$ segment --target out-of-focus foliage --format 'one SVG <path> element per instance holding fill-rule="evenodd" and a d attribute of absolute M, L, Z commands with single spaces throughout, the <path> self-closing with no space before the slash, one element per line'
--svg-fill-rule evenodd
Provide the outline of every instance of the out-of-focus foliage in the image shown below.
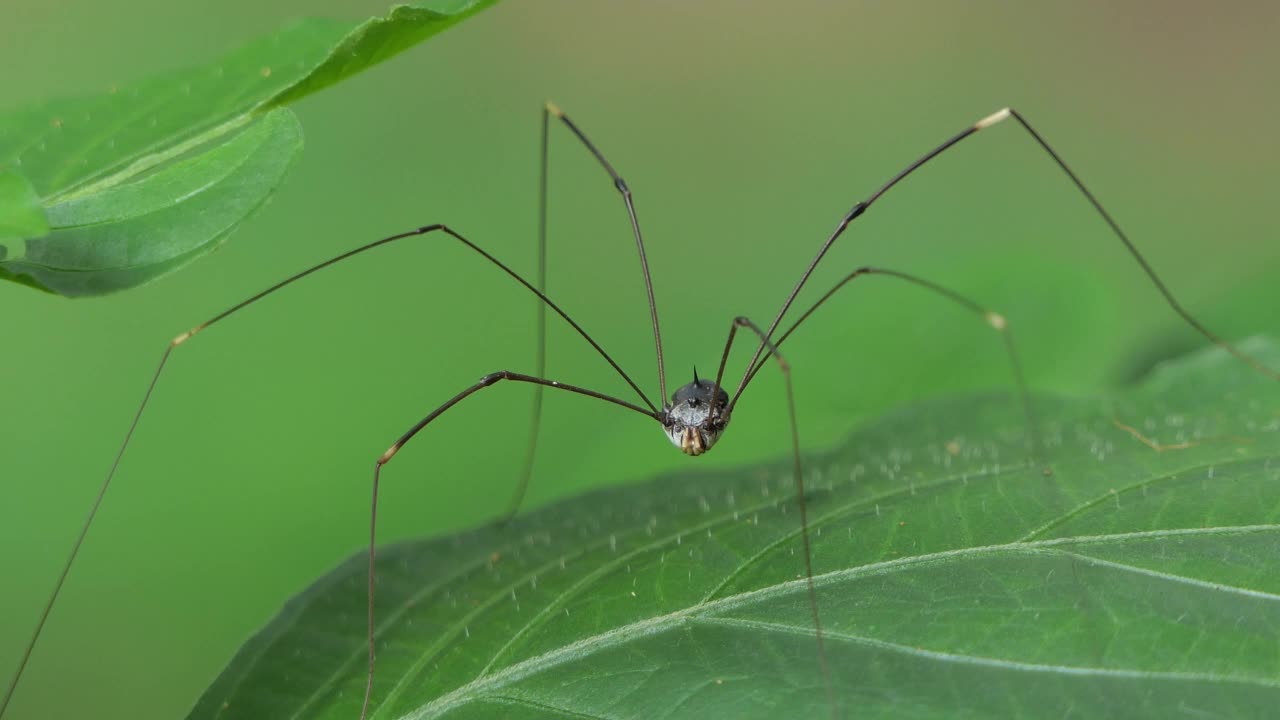
<path fill-rule="evenodd" d="M 358 23 L 314 19 L 298 22 L 206 64 L 80 98 L 42 102 L 0 116 L 0 277 L 66 296 L 96 295 L 130 288 L 170 272 L 211 251 L 274 192 L 302 144 L 301 129 L 286 105 L 375 65 L 492 4 L 497 0 L 439 0 L 418 5 L 395 7 L 388 16 Z"/>

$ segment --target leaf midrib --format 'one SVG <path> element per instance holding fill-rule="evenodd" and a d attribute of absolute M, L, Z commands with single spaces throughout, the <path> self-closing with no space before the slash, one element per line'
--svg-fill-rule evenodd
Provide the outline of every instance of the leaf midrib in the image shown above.
<path fill-rule="evenodd" d="M 1220 682 L 1231 682 L 1280 689 L 1280 680 L 1205 673 L 1136 670 L 1021 662 L 983 656 L 943 652 L 835 631 L 823 631 L 823 639 L 843 641 L 946 662 L 977 665 L 1024 672 L 1047 672 L 1057 674 L 1149 679 L 1190 680 Z M 806 628 L 739 618 L 697 618 L 700 623 L 733 627 L 813 638 L 814 633 Z"/>
<path fill-rule="evenodd" d="M 795 493 L 789 493 L 719 515 L 701 524 L 682 528 L 622 554 L 583 577 L 537 613 L 500 648 L 481 671 L 480 676 L 487 674 L 491 667 L 515 646 L 517 641 L 531 632 L 539 621 L 551 615 L 551 611 L 562 606 L 566 600 L 591 584 L 596 579 L 614 570 L 624 562 L 667 545 L 674 538 L 696 534 L 735 522 L 740 514 L 750 514 L 776 507 L 782 502 L 795 500 Z M 950 475 L 933 482 L 906 488 L 899 488 L 839 505 L 830 512 L 814 519 L 809 525 L 811 531 L 835 519 L 868 507 L 881 501 L 904 494 L 943 487 L 965 480 L 996 478 L 1022 471 L 1026 467 L 1018 466 L 1007 469 L 994 469 Z M 795 539 L 801 532 L 798 527 L 784 533 L 758 553 L 746 559 L 694 607 L 702 606 L 728 585 L 729 581 L 761 559 L 769 552 Z M 820 490 L 830 493 L 834 485 Z"/>
<path fill-rule="evenodd" d="M 45 206 L 51 206 L 88 196 L 124 184 L 129 180 L 166 162 L 181 156 L 202 145 L 209 144 L 247 124 L 255 117 L 256 113 L 251 111 L 232 118 L 190 137 L 186 140 L 169 146 L 159 152 L 146 152 L 119 170 L 111 173 L 94 182 L 77 187 L 73 186 L 42 199 Z"/>
<path fill-rule="evenodd" d="M 405 716 L 411 720 L 434 717 L 483 695 L 484 691 L 502 687 L 563 663 L 669 629 L 690 620 L 707 620 L 703 615 L 730 610 L 793 593 L 808 591 L 806 578 L 741 593 L 615 628 L 527 659 L 489 675 L 482 676 L 434 700 Z M 1236 535 L 1280 531 L 1280 524 L 1180 529 L 1061 538 L 1030 542 L 1017 542 L 958 549 L 882 562 L 825 573 L 812 578 L 815 588 L 865 576 L 885 574 L 917 565 L 950 562 L 956 559 L 1008 553 L 1035 555 L 1062 545 L 1106 544 L 1141 539 L 1209 535 Z M 1223 584 L 1208 584 L 1213 590 L 1243 593 L 1280 603 L 1280 595 Z M 1184 674 L 1094 669 L 1094 674 L 1117 673 L 1145 677 L 1189 677 Z M 831 633 L 830 637 L 894 648 L 901 646 L 856 636 Z M 1203 676 L 1199 679 L 1231 680 L 1280 687 L 1280 683 L 1269 683 L 1254 679 Z M 910 652 L 974 660 L 979 658 L 926 651 L 910 648 Z M 1058 666 L 1024 664 L 1025 668 L 1052 670 Z M 1089 562 L 1116 563 L 1085 556 Z M 812 634 L 793 627 L 788 632 Z M 1195 580 L 1179 576 L 1168 576 L 1190 582 Z M 716 618 L 713 622 L 727 622 L 729 618 Z M 986 658 L 991 663 L 1009 663 Z"/>
<path fill-rule="evenodd" d="M 808 527 L 810 532 L 819 531 L 825 525 L 860 511 L 865 511 L 872 505 L 904 495 L 945 488 L 962 481 L 995 479 L 1025 471 L 1026 465 L 948 475 L 926 483 L 914 484 L 861 498 L 842 504 L 837 503 L 831 511 L 812 519 Z M 704 595 L 702 602 L 709 602 L 735 579 L 764 559 L 769 554 L 781 547 L 796 540 L 803 531 L 798 525 L 774 540 L 746 559 L 719 583 Z M 829 493 L 835 485 L 822 489 Z M 788 497 L 794 498 L 794 493 Z"/>
<path fill-rule="evenodd" d="M 970 472 L 959 473 L 928 483 L 895 489 L 839 505 L 827 513 L 814 519 L 810 526 L 811 531 L 850 513 L 903 494 L 946 487 L 962 480 L 997 478 L 1026 470 L 1026 466 L 1019 465 L 1011 468 L 985 469 L 976 473 Z M 540 619 L 550 616 L 552 610 L 562 605 L 563 601 L 624 561 L 661 546 L 670 541 L 672 535 L 667 535 L 652 543 L 636 548 L 595 570 L 569 588 L 530 620 L 501 648 L 494 655 L 469 686 L 486 676 L 495 663 L 516 644 L 517 640 L 527 635 Z M 801 531 L 798 527 L 785 533 L 747 560 L 705 596 L 703 602 L 689 607 L 690 611 L 704 606 L 748 565 L 759 560 L 770 551 L 797 538 Z M 1167 480 L 1205 467 L 1229 465 L 1258 461 L 1256 457 L 1227 459 L 1178 469 L 1127 487 L 1126 490 Z M 680 530 L 679 535 L 695 533 L 724 524 L 735 514 L 727 513 L 702 524 Z M 748 513 L 775 506 L 781 501 L 795 498 L 793 493 L 769 501 L 738 510 L 739 513 Z M 1109 491 L 1063 514 L 1067 517 L 1116 495 L 1116 491 Z M 382 706 L 399 696 L 410 673 L 404 673 Z M 1038 544 L 1019 539 L 1012 542 L 1011 547 L 1034 547 Z M 930 554 L 902 560 L 917 560 L 938 556 Z M 414 665 L 415 669 L 423 667 L 428 657 Z M 992 545 L 970 549 L 1003 547 Z M 871 564 L 863 568 L 873 568 L 880 564 Z"/>
<path fill-rule="evenodd" d="M 649 552 L 666 546 L 676 538 L 695 534 L 734 522 L 737 514 L 757 512 L 777 505 L 780 499 L 773 499 L 739 509 L 735 512 L 715 515 L 704 523 L 680 528 L 656 537 L 653 541 L 640 545 L 612 558 L 572 584 L 538 612 L 515 633 L 510 640 L 497 650 L 476 678 L 485 676 L 493 665 L 515 646 L 516 642 L 537 627 L 542 620 L 551 616 L 553 610 L 563 607 L 564 603 L 599 578 L 615 570 L 626 562 Z M 410 671 L 403 674 L 380 706 L 384 706 L 394 701 L 404 688 L 406 679 L 426 665 L 441 643 L 432 644 L 411 667 Z M 619 536 L 626 538 L 646 532 L 649 526 L 641 526 L 625 533 L 616 533 L 593 544 L 576 554 L 581 555 L 600 546 L 614 543 Z M 456 627 L 450 634 L 455 637 L 458 631 Z M 785 500 L 792 496 L 783 496 L 780 500 Z"/>

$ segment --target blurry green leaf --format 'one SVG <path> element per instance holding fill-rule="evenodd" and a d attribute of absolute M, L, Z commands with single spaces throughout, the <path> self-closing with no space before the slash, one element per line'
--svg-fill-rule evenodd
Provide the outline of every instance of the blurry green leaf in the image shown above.
<path fill-rule="evenodd" d="M 160 168 L 136 182 L 109 187 L 49 206 L 48 216 L 55 229 L 46 236 L 26 241 L 20 252 L 11 252 L 4 263 L 10 272 L 23 275 L 47 289 L 68 296 L 94 295 L 140 284 L 215 249 L 221 239 L 271 194 L 302 144 L 302 131 L 292 111 L 281 109 L 262 116 L 240 132 L 228 133 L 225 140 Z"/>
<path fill-rule="evenodd" d="M 0 114 L 0 238 L 13 237 L 27 242 L 7 243 L 0 257 L 0 276 L 67 295 L 99 294 L 128 288 L 167 273 L 209 251 L 268 197 L 281 181 L 289 159 L 301 146 L 300 130 L 288 112 L 267 113 L 383 61 L 493 4 L 497 0 L 438 0 L 393 8 L 388 16 L 353 26 L 348 22 L 308 19 L 243 47 L 210 64 L 163 75 L 130 87 L 113 87 L 96 96 L 62 100 Z M 48 227 L 35 221 L 41 211 L 48 216 Z"/>
<path fill-rule="evenodd" d="M 22 248 L 22 238 L 43 236 L 49 232 L 48 223 L 36 192 L 22 176 L 14 172 L 0 170 L 0 278 L 11 280 L 42 290 L 46 289 L 27 276 L 10 274 L 4 267 L 4 260 Z"/>
<path fill-rule="evenodd" d="M 903 409 L 858 432 L 834 452 L 807 458 L 808 508 L 818 600 L 841 718 L 1086 717 L 1167 718 L 1200 711 L 1219 717 L 1266 717 L 1280 698 L 1280 387 L 1216 349 L 1161 367 L 1139 388 L 1103 399 L 1037 398 L 1052 476 L 1028 461 L 1021 413 L 1005 396 L 978 396 L 936 401 Z M 529 513 L 508 526 L 382 548 L 378 563 L 378 661 L 372 718 L 829 718 L 802 570 L 794 493 L 787 462 L 720 473 L 686 472 L 642 485 L 600 491 Z M 287 604 L 280 616 L 247 644 L 194 708 L 190 718 L 357 718 L 365 682 L 365 560 L 358 554 Z M 1246 348 L 1276 367 L 1280 344 L 1254 340 Z"/>
<path fill-rule="evenodd" d="M 35 190 L 24 177 L 11 171 L 0 171 L 0 240 L 44 235 L 50 230 Z M 6 250 L 0 250 L 0 260 L 5 257 Z"/>

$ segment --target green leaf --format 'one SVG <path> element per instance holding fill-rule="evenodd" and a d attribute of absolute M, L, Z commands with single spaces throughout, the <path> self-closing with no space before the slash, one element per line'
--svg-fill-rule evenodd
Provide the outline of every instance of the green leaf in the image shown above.
<path fill-rule="evenodd" d="M 47 221 L 34 188 L 19 174 L 9 171 L 0 171 L 0 239 L 19 238 L 26 236 L 39 236 L 47 233 L 49 229 Z M 0 249 L 0 259 L 4 259 L 4 251 Z"/>
<path fill-rule="evenodd" d="M 1051 475 L 1028 459 L 1019 407 L 1003 395 L 954 398 L 908 407 L 864 428 L 833 452 L 806 457 L 807 504 L 818 602 L 840 718 L 1171 717 L 1198 711 L 1218 717 L 1265 717 L 1280 703 L 1280 406 L 1280 386 L 1215 349 L 1163 366 L 1138 388 L 1100 399 L 1036 398 Z M 531 512 L 507 526 L 381 548 L 378 563 L 378 661 L 372 718 L 829 718 L 803 573 L 795 497 L 787 462 L 724 472 L 688 472 L 636 486 L 604 490 Z M 357 718 L 365 682 L 365 560 L 358 554 L 298 596 L 242 650 L 200 700 L 190 718 Z M 1280 344 L 1252 340 L 1246 349 L 1280 366 Z"/>
<path fill-rule="evenodd" d="M 26 276 L 10 274 L 4 267 L 4 261 L 11 255 L 13 246 L 21 248 L 22 238 L 43 236 L 49 232 L 49 226 L 37 194 L 25 178 L 14 172 L 0 170 L 0 278 L 15 281 L 41 290 L 47 289 Z"/>
<path fill-rule="evenodd" d="M 388 16 L 359 24 L 310 18 L 245 46 L 208 65 L 166 74 L 131 87 L 113 87 L 95 96 L 49 102 L 0 115 L 0 239 L 8 240 L 0 257 L 0 276 L 66 295 L 100 294 L 132 287 L 171 271 L 212 250 L 279 186 L 290 159 L 302 145 L 297 121 L 282 107 L 381 62 L 493 4 L 497 0 L 438 0 L 393 8 Z M 47 225 L 34 220 L 47 214 Z"/>
<path fill-rule="evenodd" d="M 41 287 L 66 296 L 94 295 L 144 283 L 215 249 L 231 230 L 263 202 L 277 186 L 302 143 L 302 131 L 292 111 L 281 109 L 270 113 L 205 150 L 166 165 L 136 182 L 110 187 L 48 206 L 48 216 L 55 229 L 44 237 L 30 239 L 10 251 L 4 263 L 8 271 L 30 279 Z"/>

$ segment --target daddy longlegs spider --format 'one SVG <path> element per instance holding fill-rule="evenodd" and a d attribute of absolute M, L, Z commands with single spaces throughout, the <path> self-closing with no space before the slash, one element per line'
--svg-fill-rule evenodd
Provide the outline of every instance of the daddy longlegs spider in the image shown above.
<path fill-rule="evenodd" d="M 535 391 L 530 429 L 519 480 L 503 517 L 503 522 L 517 513 L 530 481 L 537 446 L 544 389 L 551 388 L 613 404 L 657 421 L 670 441 L 688 455 L 697 456 L 711 450 L 726 429 L 744 392 L 765 364 L 773 360 L 783 377 L 787 404 L 792 463 L 809 606 L 815 635 L 815 661 L 821 671 L 832 718 L 840 714 L 824 646 L 821 616 L 814 587 L 798 428 L 790 368 L 779 348 L 822 305 L 855 278 L 877 275 L 909 283 L 969 310 L 999 332 L 1013 371 L 1013 380 L 1028 431 L 1030 462 L 1041 465 L 1046 476 L 1053 474 L 1040 448 L 1038 427 L 1008 323 L 1002 315 L 961 294 L 923 278 L 887 268 L 858 267 L 843 278 L 779 333 L 780 325 L 817 266 L 844 231 L 896 185 L 947 150 L 983 130 L 1012 118 L 1062 171 L 1136 261 L 1169 306 L 1198 333 L 1267 377 L 1280 380 L 1280 374 L 1216 335 L 1186 311 L 1114 219 L 1057 152 L 1019 112 L 1007 107 L 979 120 L 915 160 L 843 215 L 798 279 L 766 329 L 744 315 L 732 319 L 714 380 L 698 378 L 676 390 L 659 408 L 603 347 L 545 292 L 549 134 L 552 122 L 561 122 L 603 167 L 624 202 L 636 246 L 646 291 L 657 362 L 659 398 L 668 398 L 664 354 L 657 307 L 640 227 L 630 187 L 601 152 L 563 111 L 548 101 L 542 111 L 538 241 L 539 262 L 535 285 L 448 225 L 431 224 L 368 243 L 292 275 L 178 335 L 167 345 L 39 619 L 0 704 L 0 718 L 11 701 L 66 579 L 173 351 L 215 324 L 298 280 L 363 252 L 412 237 L 445 236 L 461 243 L 530 291 L 538 300 L 536 361 L 533 375 L 504 370 L 487 374 L 415 423 L 374 462 L 368 553 L 368 669 L 360 719 L 369 715 L 375 666 L 375 571 L 377 500 L 382 468 L 419 432 L 463 400 L 503 381 L 532 384 Z M 545 378 L 546 308 L 550 308 L 583 338 L 637 395 L 640 404 L 587 388 Z M 723 383 L 730 353 L 740 330 L 746 330 L 756 341 L 755 351 L 731 395 Z"/>

